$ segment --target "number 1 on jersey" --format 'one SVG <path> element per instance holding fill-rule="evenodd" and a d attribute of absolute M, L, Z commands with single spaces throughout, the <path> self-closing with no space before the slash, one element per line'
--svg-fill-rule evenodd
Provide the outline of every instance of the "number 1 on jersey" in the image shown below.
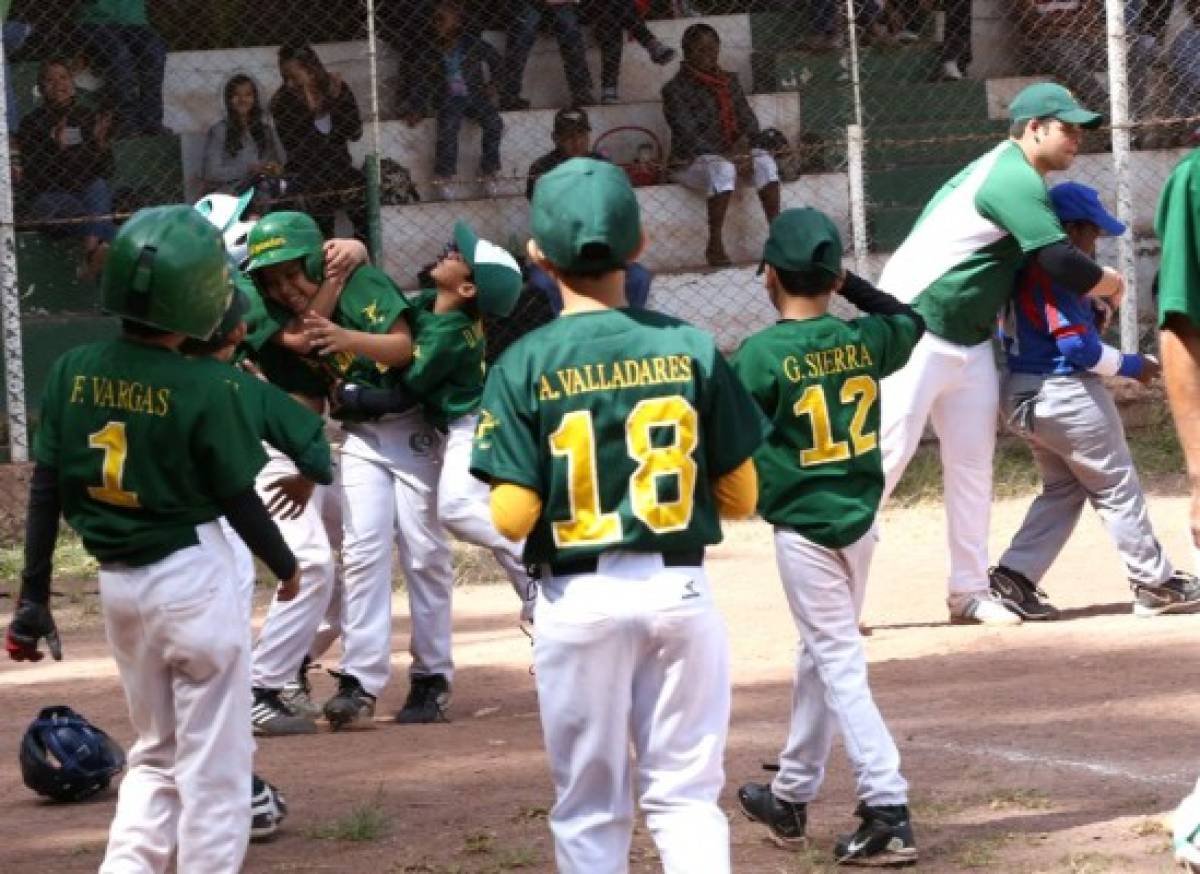
<path fill-rule="evenodd" d="M 104 454 L 102 465 L 102 486 L 88 486 L 88 493 L 95 500 L 121 507 L 130 508 L 141 507 L 136 493 L 125 490 L 122 485 L 125 464 L 128 452 L 125 423 L 114 421 L 106 424 L 102 429 L 89 435 L 88 440 L 89 447 L 102 450 Z"/>
<path fill-rule="evenodd" d="M 567 485 L 570 507 L 570 519 L 563 521 L 553 521 L 552 526 L 554 541 L 560 546 L 601 544 L 619 541 L 622 535 L 620 518 L 617 512 L 605 513 L 601 510 L 592 413 L 584 409 L 566 414 L 558 427 L 550 436 L 550 447 L 553 455 L 567 458 Z"/>

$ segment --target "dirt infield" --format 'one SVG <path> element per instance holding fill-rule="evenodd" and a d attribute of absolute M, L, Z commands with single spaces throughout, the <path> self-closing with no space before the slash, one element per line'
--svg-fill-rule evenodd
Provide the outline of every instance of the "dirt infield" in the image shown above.
<path fill-rule="evenodd" d="M 1067 621 L 999 630 L 947 625 L 943 601 L 944 549 L 940 507 L 888 512 L 866 607 L 872 687 L 899 744 L 912 790 L 922 872 L 1163 872 L 1172 870 L 1168 839 L 1160 818 L 1186 793 L 1200 770 L 1200 616 L 1136 620 L 1114 551 L 1091 513 L 1045 583 Z M 455 873 L 554 870 L 545 814 L 553 798 L 540 740 L 528 642 L 517 629 L 511 589 L 497 585 L 461 589 L 456 597 L 455 643 L 458 672 L 451 725 L 402 727 L 383 723 L 374 731 L 260 741 L 257 769 L 283 789 L 293 812 L 276 841 L 250 849 L 246 872 Z M 734 525 L 709 562 L 732 641 L 735 691 L 724 806 L 732 823 L 734 870 L 756 874 L 833 870 L 829 853 L 835 834 L 852 825 L 853 785 L 840 749 L 836 748 L 823 798 L 810 808 L 812 849 L 798 855 L 777 849 L 737 813 L 732 794 L 740 782 L 765 778 L 759 764 L 776 756 L 785 735 L 795 634 L 775 573 L 770 533 L 764 524 Z M 88 600 L 65 638 L 67 660 L 58 665 L 0 666 L 0 871 L 67 874 L 97 870 L 114 797 L 72 806 L 42 804 L 20 784 L 16 750 L 22 730 L 40 705 L 68 702 L 128 744 L 130 734 L 119 683 Z M 1152 514 L 1170 554 L 1185 562 L 1186 502 L 1180 498 L 1154 498 Z M 993 521 L 993 555 L 997 555 L 1025 511 L 1023 500 L 999 503 Z M 658 871 L 652 843 L 639 827 L 631 855 L 636 872 Z M 407 605 L 398 597 L 394 665 L 401 676 L 406 666 Z M 380 715 L 392 713 L 405 694 L 404 684 L 395 682 L 380 699 Z"/>

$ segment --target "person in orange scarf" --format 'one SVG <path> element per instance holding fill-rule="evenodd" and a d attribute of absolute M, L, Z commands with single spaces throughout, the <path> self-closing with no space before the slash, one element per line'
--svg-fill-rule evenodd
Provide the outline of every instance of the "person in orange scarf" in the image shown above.
<path fill-rule="evenodd" d="M 677 169 L 674 180 L 706 195 L 709 233 L 705 257 L 709 266 L 728 266 L 731 262 L 723 244 L 722 231 L 730 199 L 739 175 L 751 176 L 769 223 L 780 211 L 780 182 L 775 160 L 769 152 L 756 146 L 761 128 L 735 73 L 723 70 L 719 64 L 720 39 L 714 28 L 701 22 L 687 27 L 682 38 L 683 59 L 678 73 L 662 88 L 664 113 L 672 134 L 671 163 Z"/>

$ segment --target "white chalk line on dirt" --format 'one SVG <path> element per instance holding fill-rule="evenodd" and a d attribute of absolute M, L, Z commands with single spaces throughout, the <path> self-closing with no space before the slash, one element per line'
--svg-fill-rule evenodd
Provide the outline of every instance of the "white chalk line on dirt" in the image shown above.
<path fill-rule="evenodd" d="M 1147 785 L 1185 789 L 1193 784 L 1196 776 L 1194 772 L 1163 774 L 1146 774 L 1114 762 L 1086 761 L 1028 751 L 962 744 L 950 741 L 909 741 L 903 746 L 932 751 L 965 755 L 1017 764 L 1027 764 L 1060 770 L 1083 772 L 1100 777 L 1115 778 Z"/>

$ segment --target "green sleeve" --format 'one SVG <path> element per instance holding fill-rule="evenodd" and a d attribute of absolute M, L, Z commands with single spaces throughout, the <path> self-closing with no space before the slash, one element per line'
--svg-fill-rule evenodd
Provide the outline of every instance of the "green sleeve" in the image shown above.
<path fill-rule="evenodd" d="M 410 308 L 409 302 L 398 288 L 386 274 L 370 265 L 363 265 L 353 273 L 340 295 L 334 312 L 333 321 L 343 327 L 368 333 L 383 334 L 389 333 L 397 318 Z"/>
<path fill-rule="evenodd" d="M 259 418 L 261 438 L 291 459 L 302 474 L 315 482 L 329 485 L 333 480 L 331 452 L 324 431 L 324 419 L 276 386 L 241 371 L 234 370 L 240 393 L 251 412 L 251 419 Z"/>
<path fill-rule="evenodd" d="M 769 423 L 756 403 L 735 375 L 733 370 L 714 346 L 705 384 L 701 426 L 709 470 L 712 477 L 719 477 L 735 469 L 754 453 L 764 440 L 769 429 Z"/>
<path fill-rule="evenodd" d="M 544 496 L 546 491 L 543 480 L 538 448 L 538 433 L 533 409 L 528 392 L 523 392 L 521 378 L 526 371 L 511 355 L 508 360 L 491 368 L 485 383 L 480 414 L 473 445 L 471 473 L 488 482 L 507 482 L 527 487 Z"/>
<path fill-rule="evenodd" d="M 255 284 L 243 274 L 237 273 L 235 277 L 235 286 L 245 294 L 249 305 L 244 320 L 247 332 L 242 344 L 250 349 L 252 353 L 257 352 L 290 321 L 290 315 L 280 308 L 268 307 Z"/>
<path fill-rule="evenodd" d="M 1018 148 L 1013 145 L 1012 150 L 1000 156 L 975 196 L 975 206 L 980 214 L 1012 235 L 1024 253 L 1029 253 L 1064 239 L 1066 235 L 1051 204 L 1045 182 L 1028 163 Z"/>
<path fill-rule="evenodd" d="M 256 476 L 267 460 L 258 435 L 252 425 L 235 381 L 219 373 L 208 383 L 209 389 L 203 403 L 203 415 L 197 417 L 192 436 L 191 456 L 201 480 L 209 485 L 211 496 L 217 500 L 233 497 L 253 487 Z M 224 367 L 213 361 L 214 366 Z"/>
<path fill-rule="evenodd" d="M 482 338 L 475 335 L 470 320 L 458 314 L 449 314 L 444 317 L 426 317 L 421 321 L 419 333 L 414 336 L 412 361 L 403 373 L 403 383 L 417 395 L 428 396 L 438 389 L 451 377 L 470 369 L 481 375 L 483 361 Z"/>
<path fill-rule="evenodd" d="M 778 382 L 774 375 L 773 363 L 754 335 L 745 340 L 732 359 L 731 366 L 735 374 L 762 411 L 768 416 L 773 415 L 778 402 Z"/>
<path fill-rule="evenodd" d="M 899 370 L 907 363 L 919 338 L 918 323 L 911 316 L 903 314 L 891 315 L 876 314 L 865 316 L 855 320 L 861 332 L 862 337 L 874 359 L 880 378 L 886 377 Z"/>
<path fill-rule="evenodd" d="M 1173 312 L 1183 315 L 1200 328 L 1200 224 L 1196 212 L 1200 205 L 1200 182 L 1195 171 L 1200 151 L 1193 151 L 1176 166 L 1169 177 L 1160 196 L 1155 221 L 1155 230 L 1162 244 L 1158 283 L 1158 320 L 1160 327 Z"/>
<path fill-rule="evenodd" d="M 36 462 L 52 467 L 58 468 L 61 435 L 59 419 L 61 412 L 58 395 L 63 379 L 63 358 L 59 357 L 47 378 L 41 406 L 41 416 L 34 442 L 33 457 Z"/>

